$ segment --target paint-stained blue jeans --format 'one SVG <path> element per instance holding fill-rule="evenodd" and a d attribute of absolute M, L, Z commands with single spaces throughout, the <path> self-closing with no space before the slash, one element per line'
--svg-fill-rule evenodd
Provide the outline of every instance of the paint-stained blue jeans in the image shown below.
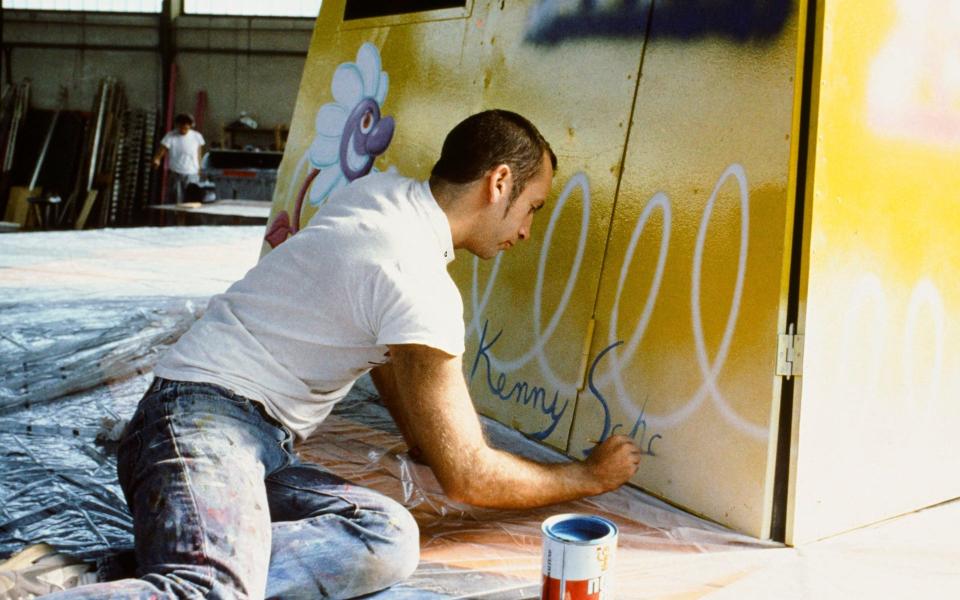
<path fill-rule="evenodd" d="M 351 484 L 319 466 L 300 461 L 292 451 L 292 434 L 263 413 L 257 404 L 218 386 L 156 379 L 141 402 L 121 440 L 118 456 L 118 475 L 134 519 L 135 548 L 140 577 L 70 589 L 47 597 L 59 600 L 129 598 L 157 599 L 214 598 L 220 599 L 247 598 L 349 598 L 381 590 L 411 575 L 419 558 L 418 527 L 410 514 L 399 504 L 380 494 Z"/>

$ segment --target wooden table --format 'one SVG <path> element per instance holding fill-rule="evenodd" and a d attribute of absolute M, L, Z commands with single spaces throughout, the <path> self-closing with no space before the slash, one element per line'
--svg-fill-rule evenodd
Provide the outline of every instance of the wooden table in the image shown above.
<path fill-rule="evenodd" d="M 266 224 L 271 208 L 271 203 L 257 200 L 220 200 L 208 203 L 188 203 L 157 205 L 149 205 L 151 209 L 158 211 L 160 215 L 161 225 L 166 225 L 167 215 L 173 214 L 177 225 L 185 225 L 200 224 L 204 225 L 227 224 L 239 225 L 260 224 Z"/>

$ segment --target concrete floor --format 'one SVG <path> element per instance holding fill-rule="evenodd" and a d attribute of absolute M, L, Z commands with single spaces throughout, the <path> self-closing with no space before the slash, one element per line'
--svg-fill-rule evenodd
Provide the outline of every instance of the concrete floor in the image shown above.
<path fill-rule="evenodd" d="M 838 599 L 901 599 L 919 600 L 960 598 L 960 501 L 948 503 L 800 547 L 647 558 L 631 569 L 634 576 L 625 585 L 623 598 L 691 599 L 695 598 L 805 600 Z"/>

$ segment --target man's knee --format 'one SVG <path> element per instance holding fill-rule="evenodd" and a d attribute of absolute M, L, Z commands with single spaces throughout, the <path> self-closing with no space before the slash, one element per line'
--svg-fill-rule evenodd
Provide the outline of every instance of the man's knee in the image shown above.
<path fill-rule="evenodd" d="M 378 587 L 387 587 L 408 578 L 415 570 L 419 561 L 419 527 L 408 510 L 395 501 L 387 499 L 377 512 L 381 514 L 383 521 L 381 528 L 381 534 L 387 543 L 380 549 L 371 554 L 372 563 L 369 571 L 378 581 Z"/>

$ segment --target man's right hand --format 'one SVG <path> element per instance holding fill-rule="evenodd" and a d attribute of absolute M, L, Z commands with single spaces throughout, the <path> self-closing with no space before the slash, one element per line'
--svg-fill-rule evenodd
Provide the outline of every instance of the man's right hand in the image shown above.
<path fill-rule="evenodd" d="M 602 487 L 601 493 L 615 489 L 627 481 L 635 474 L 639 467 L 642 453 L 630 437 L 623 435 L 616 435 L 608 438 L 594 448 L 589 456 L 583 464 L 588 476 Z"/>

